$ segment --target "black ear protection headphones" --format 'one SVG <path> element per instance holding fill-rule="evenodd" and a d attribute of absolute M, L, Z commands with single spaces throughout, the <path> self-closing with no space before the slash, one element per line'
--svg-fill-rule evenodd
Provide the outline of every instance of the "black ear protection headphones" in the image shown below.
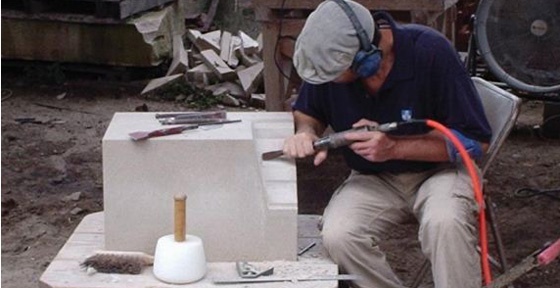
<path fill-rule="evenodd" d="M 360 49 L 354 57 L 351 68 L 360 78 L 366 78 L 375 74 L 379 69 L 382 57 L 382 51 L 377 46 L 370 42 L 366 32 L 348 3 L 343 0 L 332 0 L 340 6 L 350 20 L 356 31 L 360 42 Z M 380 33 L 377 30 L 376 33 Z"/>

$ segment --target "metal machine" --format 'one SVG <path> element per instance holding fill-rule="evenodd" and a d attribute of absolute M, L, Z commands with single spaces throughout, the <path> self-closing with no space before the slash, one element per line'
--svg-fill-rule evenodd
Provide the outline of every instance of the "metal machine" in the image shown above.
<path fill-rule="evenodd" d="M 474 34 L 479 52 L 493 74 L 502 81 L 516 89 L 532 93 L 543 93 L 560 92 L 560 0 L 481 0 L 476 13 L 474 29 Z"/>
<path fill-rule="evenodd" d="M 538 134 L 545 138 L 560 138 L 560 0 L 480 0 L 474 18 L 473 36 L 470 41 L 467 65 L 472 76 L 476 76 L 476 51 L 481 56 L 491 73 L 508 87 L 515 90 L 517 95 L 524 98 L 544 101 L 543 124 L 536 126 Z"/>

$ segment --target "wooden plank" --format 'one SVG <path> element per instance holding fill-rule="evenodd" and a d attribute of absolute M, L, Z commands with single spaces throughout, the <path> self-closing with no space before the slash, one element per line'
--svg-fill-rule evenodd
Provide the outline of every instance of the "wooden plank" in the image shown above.
<path fill-rule="evenodd" d="M 228 64 L 231 68 L 236 67 L 240 64 L 241 57 L 241 53 L 240 52 L 242 49 L 242 44 L 241 39 L 240 37 L 236 35 L 232 35 L 232 38 L 230 52 L 230 58 Z"/>
<path fill-rule="evenodd" d="M 247 95 L 249 95 L 254 92 L 262 80 L 262 75 L 265 63 L 261 62 L 243 70 L 236 72 L 243 88 Z"/>
<path fill-rule="evenodd" d="M 80 259 L 62 260 L 55 259 L 48 267 L 41 277 L 39 287 L 46 288 L 114 288 L 171 288 L 184 287 L 205 288 L 224 287 L 224 285 L 216 285 L 212 283 L 212 279 L 227 279 L 238 278 L 235 263 L 224 262 L 207 264 L 207 273 L 203 279 L 197 282 L 186 285 L 169 284 L 159 281 L 154 277 L 152 267 L 146 267 L 140 275 L 111 274 L 99 273 L 90 275 L 78 266 Z M 250 263 L 261 269 L 273 266 L 275 277 L 308 277 L 316 275 L 338 275 L 337 266 L 329 262 L 309 258 L 305 261 L 278 261 L 256 262 Z M 311 282 L 275 283 L 260 283 L 256 287 L 271 288 L 284 288 L 288 286 L 295 288 L 306 288 L 319 287 L 331 288 L 338 287 L 337 281 L 323 281 L 319 282 L 309 281 Z M 248 285 L 229 285 L 226 287 L 239 288 L 248 287 Z"/>
<path fill-rule="evenodd" d="M 263 35 L 262 33 L 258 33 L 260 34 L 258 35 L 256 40 L 258 44 L 258 49 L 257 53 L 261 56 L 262 56 L 263 44 Z M 300 30 L 301 32 L 301 29 Z"/>
<path fill-rule="evenodd" d="M 8 2 L 5 8 L 11 9 L 14 8 L 21 10 L 21 8 L 30 13 L 62 13 L 88 15 L 94 16 L 100 18 L 124 19 L 136 14 L 173 2 L 173 0 L 79 0 L 67 1 L 69 5 L 59 5 L 59 1 L 37 0 L 25 0 L 21 6 L 14 5 Z"/>
<path fill-rule="evenodd" d="M 150 81 L 140 94 L 144 94 L 150 92 L 152 92 L 156 90 L 179 81 L 183 78 L 183 74 L 177 74 L 175 75 L 167 76 L 154 79 Z"/>
<path fill-rule="evenodd" d="M 204 63 L 217 75 L 220 80 L 224 80 L 233 79 L 235 76 L 235 71 L 230 68 L 219 56 L 215 51 L 209 49 L 207 50 L 201 51 L 202 58 Z"/>
<path fill-rule="evenodd" d="M 167 76 L 174 74 L 183 73 L 189 68 L 188 59 L 188 55 L 184 48 L 183 40 L 181 35 L 173 35 L 173 59 L 167 72 L 166 75 Z"/>
<path fill-rule="evenodd" d="M 179 286 L 161 282 L 154 277 L 152 267 L 147 267 L 138 275 L 96 273 L 91 275 L 78 265 L 87 257 L 104 246 L 103 238 L 103 231 L 104 221 L 103 212 L 98 212 L 85 216 L 74 232 L 41 276 L 39 282 L 39 288 L 127 288 L 131 287 L 142 288 L 171 288 Z M 327 257 L 316 232 L 307 233 L 303 230 L 316 226 L 318 216 L 304 216 L 298 216 L 298 225 L 301 237 L 298 241 L 298 248 L 301 249 L 313 242 L 317 243 L 313 248 L 298 258 L 298 261 L 278 261 L 252 262 L 258 269 L 273 266 L 275 277 L 306 277 L 320 275 L 338 275 L 338 268 Z M 209 262 L 207 266 L 207 275 L 201 280 L 186 286 L 197 288 L 206 288 L 223 287 L 212 283 L 212 279 L 223 278 L 232 278 L 237 277 L 237 270 L 234 262 Z M 289 287 L 300 288 L 323 287 L 330 288 L 338 287 L 337 281 L 325 281 L 323 282 L 297 282 L 289 283 Z M 286 287 L 287 283 L 261 283 L 257 287 L 274 288 Z M 101 231 L 101 233 L 91 234 L 80 231 Z M 228 287 L 242 288 L 247 285 L 229 285 Z"/>
<path fill-rule="evenodd" d="M 161 24 L 156 31 L 146 32 L 137 28 L 151 19 L 150 12 L 132 20 L 116 22 L 111 19 L 97 19 L 92 16 L 76 16 L 44 14 L 38 15 L 29 15 L 22 12 L 14 13 L 5 13 L 9 11 L 2 11 L 2 59 L 16 59 L 59 62 L 66 63 L 84 63 L 117 66 L 151 67 L 159 65 L 171 51 L 170 47 L 171 31 L 168 26 L 171 19 L 173 10 L 169 7 L 157 14 L 163 14 Z M 26 33 L 30 31 L 40 31 L 40 33 Z M 6 14 L 14 15 L 15 17 L 7 16 Z"/>
<path fill-rule="evenodd" d="M 88 220 L 86 221 L 82 220 L 82 222 L 78 225 L 74 231 L 74 233 L 92 234 L 97 233 L 103 234 L 104 232 L 104 213 L 100 212 L 96 212 L 98 213 L 93 213 L 88 215 L 84 217 L 84 219 L 88 218 Z"/>
<path fill-rule="evenodd" d="M 262 62 L 262 59 L 257 56 L 256 54 L 252 55 L 247 55 L 242 51 L 244 50 L 240 49 L 236 51 L 240 59 L 242 64 L 248 67 L 252 66 L 258 63 L 258 62 Z"/>
<path fill-rule="evenodd" d="M 202 33 L 198 30 L 192 29 L 188 29 L 186 32 L 187 37 L 191 42 L 192 43 L 196 45 L 196 43 L 198 40 L 198 38 L 202 36 Z"/>
<path fill-rule="evenodd" d="M 261 108 L 266 108 L 266 95 L 264 94 L 251 94 L 250 100 L 251 106 Z"/>
<path fill-rule="evenodd" d="M 245 54 L 250 55 L 258 52 L 259 48 L 259 43 L 248 35 L 242 31 L 239 31 L 239 36 L 241 40 L 242 46 L 240 47 L 244 50 Z"/>
<path fill-rule="evenodd" d="M 204 86 L 208 85 L 208 83 L 217 80 L 217 77 L 211 69 L 204 63 L 202 63 L 188 70 L 186 74 L 188 80 L 197 84 L 204 84 Z"/>
<path fill-rule="evenodd" d="M 444 9 L 444 1 L 438 0 L 402 0 L 398 1 L 394 0 L 354 0 L 371 10 L 393 10 L 398 11 L 421 10 L 426 10 L 435 11 Z M 261 6 L 272 9 L 306 9 L 311 10 L 316 8 L 324 0 L 253 0 L 252 2 L 255 7 Z"/>
<path fill-rule="evenodd" d="M 231 44 L 229 51 L 230 51 L 227 63 L 228 65 L 229 66 L 233 68 L 238 66 L 240 61 L 236 54 L 235 49 L 235 43 L 233 42 L 229 43 Z"/>
<path fill-rule="evenodd" d="M 216 30 L 214 31 L 202 34 L 197 40 L 198 42 L 196 43 L 197 48 L 199 48 L 199 51 L 210 49 L 214 50 L 216 53 L 220 53 L 220 44 L 221 34 L 222 34 L 220 30 Z"/>
<path fill-rule="evenodd" d="M 284 111 L 283 103 L 284 101 L 283 97 L 284 93 L 283 84 L 282 84 L 284 80 L 282 75 L 276 66 L 276 59 L 275 61 L 276 54 L 275 47 L 279 30 L 279 26 L 272 23 L 263 23 L 262 27 L 263 39 L 263 59 L 265 64 L 264 67 L 264 73 L 267 77 L 264 77 L 266 94 L 266 111 Z"/>
<path fill-rule="evenodd" d="M 240 85 L 240 84 L 235 83 L 233 82 L 227 81 L 205 87 L 205 89 L 217 94 L 228 93 L 233 96 L 239 97 L 248 98 L 248 96 Z"/>
<path fill-rule="evenodd" d="M 222 34 L 220 41 L 220 57 L 224 62 L 228 63 L 231 55 L 232 45 L 232 35 L 231 33 L 227 31 L 223 31 Z"/>

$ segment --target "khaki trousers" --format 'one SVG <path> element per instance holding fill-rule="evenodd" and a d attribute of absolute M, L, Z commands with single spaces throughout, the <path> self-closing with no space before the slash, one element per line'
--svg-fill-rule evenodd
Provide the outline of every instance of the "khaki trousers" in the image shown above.
<path fill-rule="evenodd" d="M 415 217 L 419 223 L 418 237 L 424 254 L 431 262 L 435 288 L 481 288 L 481 272 L 479 256 L 475 249 L 478 242 L 477 221 L 477 205 L 475 201 L 471 181 L 466 171 L 448 167 L 425 172 L 417 173 L 364 175 L 352 170 L 349 177 L 333 195 L 324 213 L 322 233 L 324 245 L 334 262 L 338 264 L 343 272 L 358 275 L 360 279 L 351 284 L 356 287 L 373 288 L 396 287 L 405 287 L 387 263 L 385 255 L 378 246 L 379 241 L 394 227 Z"/>

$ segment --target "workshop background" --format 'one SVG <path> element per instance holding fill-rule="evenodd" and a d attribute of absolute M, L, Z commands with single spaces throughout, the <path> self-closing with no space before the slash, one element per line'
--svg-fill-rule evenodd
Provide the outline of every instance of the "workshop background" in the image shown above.
<path fill-rule="evenodd" d="M 240 98 L 230 89 L 225 97 L 221 86 L 209 91 L 186 80 L 166 79 L 163 83 L 172 83 L 154 93 L 145 92 L 147 85 L 154 79 L 165 77 L 172 65 L 181 65 L 173 54 L 173 37 L 180 30 L 184 48 L 196 50 L 192 39 L 187 36 L 190 29 L 207 33 L 218 30 L 229 31 L 235 36 L 240 30 L 258 43 L 263 24 L 255 20 L 256 14 L 249 0 L 231 1 L 203 0 L 167 1 L 163 0 L 137 1 L 155 4 L 138 10 L 108 5 L 87 6 L 96 1 L 61 1 L 67 5 L 55 5 L 53 1 L 34 0 L 30 1 L 2 1 L 2 63 L 1 142 L 2 286 L 8 288 L 37 287 L 39 277 L 83 217 L 103 209 L 101 140 L 114 113 L 128 111 L 185 111 L 189 110 L 264 111 L 267 101 L 262 97 L 266 92 L 261 70 L 249 75 L 249 82 L 239 84 L 242 90 Z M 509 263 L 516 264 L 546 243 L 560 237 L 560 201 L 558 192 L 542 193 L 538 191 L 560 189 L 560 140 L 541 129 L 547 119 L 548 100 L 524 98 L 519 119 L 487 174 L 487 192 L 493 195 L 496 207 L 498 224 L 501 229 Z M 310 159 L 298 160 L 299 214 L 321 214 L 331 194 L 348 173 L 339 154 L 334 151 L 321 167 L 313 167 Z M 415 255 L 398 253 L 406 246 L 418 245 L 415 222 L 387 236 L 388 257 L 398 273 L 407 277 L 417 271 L 422 260 Z M 74 29 L 104 37 L 105 33 L 93 27 L 81 30 L 80 21 L 88 21 L 97 25 L 111 25 L 113 34 L 130 37 L 130 46 L 104 46 L 98 42 L 73 42 L 64 35 L 59 42 L 41 42 L 50 33 Z M 478 0 L 460 0 L 456 5 L 455 44 L 459 51 L 467 51 L 470 33 L 470 17 L 476 9 Z M 556 262 L 523 275 L 516 283 L 516 287 L 553 288 L 560 284 L 560 265 Z M 152 30 L 142 30 L 142 19 L 149 13 L 156 13 L 158 35 L 153 35 Z M 204 84 L 223 83 L 208 78 L 212 72 L 196 70 L 190 79 Z M 515 192 L 527 187 L 537 192 L 524 198 Z M 23 27 L 34 27 L 26 37 L 17 38 Z M 262 51 L 255 51 L 257 57 L 242 59 L 257 64 Z M 35 41 L 32 46 L 22 44 L 16 39 L 31 39 Z M 82 58 L 97 60 L 93 63 L 75 62 Z M 204 61 L 189 53 L 188 61 Z M 180 22 L 174 21 L 173 13 L 179 13 Z M 119 41 L 110 37 L 106 41 Z M 121 59 L 111 63 L 108 59 Z M 189 66 L 182 71 L 188 74 Z"/>

